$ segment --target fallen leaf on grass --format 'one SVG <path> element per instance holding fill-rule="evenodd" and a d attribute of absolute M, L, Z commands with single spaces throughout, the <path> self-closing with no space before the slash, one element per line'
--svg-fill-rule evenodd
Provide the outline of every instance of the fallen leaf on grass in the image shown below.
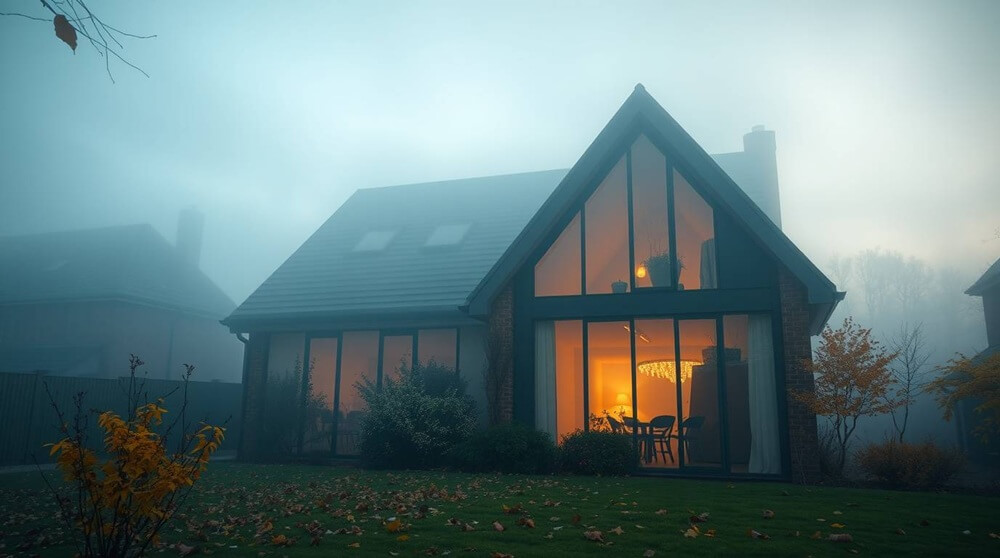
<path fill-rule="evenodd" d="M 816 531 L 811 535 L 811 539 L 816 540 L 818 540 L 822 538 L 822 534 L 820 531 Z"/>
<path fill-rule="evenodd" d="M 961 533 L 964 535 L 971 535 L 971 531 L 969 530 L 965 530 Z"/>
<path fill-rule="evenodd" d="M 834 534 L 830 534 L 827 539 L 832 542 L 853 542 L 853 538 L 850 534 L 846 533 L 838 533 Z"/>
<path fill-rule="evenodd" d="M 502 532 L 506 529 L 505 528 L 499 521 L 494 521 L 492 525 L 495 531 Z"/>
<path fill-rule="evenodd" d="M 769 509 L 765 509 L 762 511 L 762 515 L 764 519 L 773 519 L 775 516 L 775 512 Z"/>
<path fill-rule="evenodd" d="M 618 526 L 613 529 L 609 530 L 612 532 L 616 534 L 616 535 L 620 535 L 624 534 L 624 530 L 620 527 L 622 526 Z"/>
<path fill-rule="evenodd" d="M 901 528 L 897 528 L 894 532 L 898 535 L 906 535 L 906 532 Z"/>
<path fill-rule="evenodd" d="M 179 552 L 179 555 L 183 557 L 196 555 L 199 551 L 198 547 L 185 545 L 182 543 L 178 543 L 176 547 Z"/>
<path fill-rule="evenodd" d="M 703 512 L 699 514 L 695 515 L 691 512 L 692 514 L 689 519 L 689 522 L 693 524 L 695 523 L 706 522 L 708 521 L 710 516 L 709 512 Z"/>
<path fill-rule="evenodd" d="M 684 531 L 683 536 L 686 538 L 694 538 L 698 537 L 700 533 L 696 527 L 693 526 Z"/>
<path fill-rule="evenodd" d="M 663 508 L 659 509 L 654 513 L 657 515 L 664 515 L 668 513 L 669 512 L 665 509 L 661 509 Z"/>
<path fill-rule="evenodd" d="M 643 558 L 651 558 L 655 556 L 655 551 L 651 549 L 646 549 L 643 554 Z"/>
<path fill-rule="evenodd" d="M 360 548 L 360 546 L 361 546 L 359 542 L 355 542 L 347 545 L 347 547 L 352 548 Z"/>
<path fill-rule="evenodd" d="M 491 558 L 514 558 L 513 554 L 509 554 L 498 552 L 494 552 L 491 554 Z"/>
<path fill-rule="evenodd" d="M 764 533 L 751 529 L 748 534 L 749 534 L 750 538 L 757 539 L 768 540 L 772 537 Z"/>
<path fill-rule="evenodd" d="M 991 532 L 990 534 L 989 532 L 989 537 L 995 539 L 1000 539 L 1000 535 L 999 535 L 996 533 Z"/>
<path fill-rule="evenodd" d="M 404 534 L 399 536 L 395 539 L 399 542 L 404 542 L 410 539 L 409 535 L 405 534 Z"/>
<path fill-rule="evenodd" d="M 833 523 L 830 526 L 833 528 L 843 529 L 846 525 L 839 523 Z"/>
<path fill-rule="evenodd" d="M 522 517 L 518 519 L 517 524 L 523 526 L 527 528 L 535 528 L 535 522 L 530 518 Z"/>
<path fill-rule="evenodd" d="M 589 530 L 584 532 L 584 537 L 588 540 L 601 543 L 605 542 L 603 536 L 603 532 L 596 530 Z"/>

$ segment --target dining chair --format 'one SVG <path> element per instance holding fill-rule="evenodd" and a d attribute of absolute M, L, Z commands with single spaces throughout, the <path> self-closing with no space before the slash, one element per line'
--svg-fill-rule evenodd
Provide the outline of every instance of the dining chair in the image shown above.
<path fill-rule="evenodd" d="M 606 418 L 611 429 L 615 433 L 624 433 L 624 427 L 622 423 L 618 420 L 608 415 Z"/>
<path fill-rule="evenodd" d="M 648 428 L 648 424 L 637 421 L 634 417 L 627 416 L 623 416 L 622 419 L 624 426 L 636 435 L 639 445 L 638 449 L 643 461 L 648 462 L 652 461 L 655 457 L 651 436 Z"/>
<path fill-rule="evenodd" d="M 672 450 L 671 442 L 675 437 L 673 433 L 676 417 L 669 415 L 659 415 L 650 420 L 649 424 L 650 436 L 652 440 L 653 450 L 652 454 L 654 460 L 657 460 L 656 455 L 658 451 L 660 455 L 666 463 L 666 457 L 669 456 L 671 463 L 675 462 L 674 456 Z"/>
<path fill-rule="evenodd" d="M 690 449 L 689 445 L 691 440 L 698 440 L 700 431 L 705 421 L 705 416 L 691 416 L 682 421 L 679 429 L 681 438 L 683 440 L 686 458 L 687 463 L 692 461 Z"/>

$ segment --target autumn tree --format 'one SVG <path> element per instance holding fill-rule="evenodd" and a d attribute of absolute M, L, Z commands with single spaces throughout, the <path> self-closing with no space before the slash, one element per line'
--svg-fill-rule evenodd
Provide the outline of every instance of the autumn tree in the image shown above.
<path fill-rule="evenodd" d="M 826 417 L 830 424 L 835 444 L 836 452 L 833 465 L 834 473 L 839 475 L 843 471 L 850 441 L 861 418 L 888 413 L 899 406 L 900 402 L 891 397 L 890 390 L 894 380 L 889 366 L 897 355 L 889 352 L 876 340 L 872 338 L 871 331 L 856 324 L 849 316 L 837 330 L 825 327 L 813 360 L 804 362 L 805 367 L 815 375 L 815 387 L 813 392 L 800 392 L 796 396 L 818 415 Z"/>
<path fill-rule="evenodd" d="M 926 390 L 937 395 L 946 420 L 950 420 L 960 402 L 970 400 L 976 403 L 974 410 L 981 419 L 973 431 L 984 445 L 1000 433 L 1000 351 L 987 356 L 970 358 L 960 354 L 941 369 L 943 374 L 928 384 Z"/>
<path fill-rule="evenodd" d="M 890 368 L 896 389 L 890 396 L 897 398 L 899 407 L 891 410 L 892 421 L 900 442 L 904 441 L 911 407 L 925 386 L 926 365 L 930 357 L 930 352 L 927 346 L 922 323 L 914 326 L 903 324 L 897 334 L 889 342 L 890 349 L 897 354 Z"/>

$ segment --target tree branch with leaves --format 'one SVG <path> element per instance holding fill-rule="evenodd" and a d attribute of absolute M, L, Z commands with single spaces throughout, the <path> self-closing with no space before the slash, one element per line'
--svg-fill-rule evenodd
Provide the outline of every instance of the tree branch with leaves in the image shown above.
<path fill-rule="evenodd" d="M 838 329 L 825 328 L 821 335 L 821 340 L 812 361 L 807 361 L 802 364 L 816 376 L 814 392 L 796 392 L 795 397 L 807 405 L 818 415 L 826 417 L 830 424 L 836 443 L 834 474 L 842 474 L 848 451 L 850 441 L 861 418 L 889 413 L 902 403 L 891 396 L 890 389 L 894 380 L 889 367 L 898 354 L 886 351 L 871 335 L 871 330 L 861 327 L 849 316 Z"/>
<path fill-rule="evenodd" d="M 149 78 L 144 70 L 124 57 L 125 44 L 121 42 L 130 39 L 152 39 L 157 35 L 141 35 L 127 32 L 109 24 L 91 10 L 85 0 L 39 0 L 41 13 L 49 12 L 52 18 L 17 12 L 0 12 L 0 16 L 17 17 L 40 22 L 51 22 L 54 27 L 55 36 L 70 47 L 75 54 L 80 36 L 84 37 L 104 60 L 106 72 L 113 83 L 114 77 L 110 62 L 115 59 Z"/>

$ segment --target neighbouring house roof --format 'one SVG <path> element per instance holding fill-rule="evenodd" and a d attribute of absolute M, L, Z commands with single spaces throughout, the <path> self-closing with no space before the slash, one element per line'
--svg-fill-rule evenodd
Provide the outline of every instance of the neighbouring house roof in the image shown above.
<path fill-rule="evenodd" d="M 736 216 L 747 232 L 805 285 L 811 312 L 811 331 L 818 334 L 843 295 L 837 291 L 834 284 L 806 257 L 737 184 L 739 177 L 731 177 L 639 84 L 629 97 L 562 181 L 518 238 L 503 255 L 469 299 L 470 315 L 485 315 L 493 298 L 523 264 L 563 214 L 575 204 L 584 189 L 598 179 L 609 159 L 620 155 L 621 147 L 638 129 L 667 143 L 682 161 L 711 188 L 716 204 Z M 737 173 L 744 167 L 734 164 L 731 169 Z M 725 163 L 731 163 L 731 157 L 724 157 Z"/>
<path fill-rule="evenodd" d="M 1000 286 L 1000 258 L 987 269 L 987 270 L 976 282 L 965 291 L 966 294 L 974 296 L 982 296 L 988 290 L 994 287 Z"/>
<path fill-rule="evenodd" d="M 358 190 L 224 322 L 234 330 L 265 320 L 273 323 L 280 320 L 422 313 L 464 318 L 459 308 L 565 175 L 565 169 L 527 173 Z"/>
<path fill-rule="evenodd" d="M 67 375 L 76 372 L 90 364 L 95 371 L 100 361 L 101 347 L 86 346 L 64 347 L 47 347 L 33 347 L 0 349 L 0 373 L 44 372 L 56 375 Z"/>
<path fill-rule="evenodd" d="M 721 155 L 717 165 L 640 86 L 572 169 L 537 172 L 358 190 L 283 264 L 223 322 L 234 331 L 288 327 L 363 319 L 371 321 L 417 315 L 434 315 L 458 319 L 485 315 L 489 302 L 525 260 L 559 215 L 576 197 L 609 151 L 620 147 L 623 136 L 636 117 L 645 118 L 674 145 L 719 192 L 719 198 L 772 253 L 806 285 L 819 322 L 824 322 L 840 297 L 831 283 L 739 188 L 737 182 L 754 182 L 753 168 L 732 154 Z M 456 245 L 425 246 L 437 228 L 468 224 L 464 236 Z"/>
<path fill-rule="evenodd" d="M 149 224 L 83 230 L 0 237 L 0 305 L 52 303 L 104 300 L 123 301 L 168 309 L 218 319 L 230 313 L 235 305 L 206 275 L 193 264 L 181 258 L 174 248 Z"/>

